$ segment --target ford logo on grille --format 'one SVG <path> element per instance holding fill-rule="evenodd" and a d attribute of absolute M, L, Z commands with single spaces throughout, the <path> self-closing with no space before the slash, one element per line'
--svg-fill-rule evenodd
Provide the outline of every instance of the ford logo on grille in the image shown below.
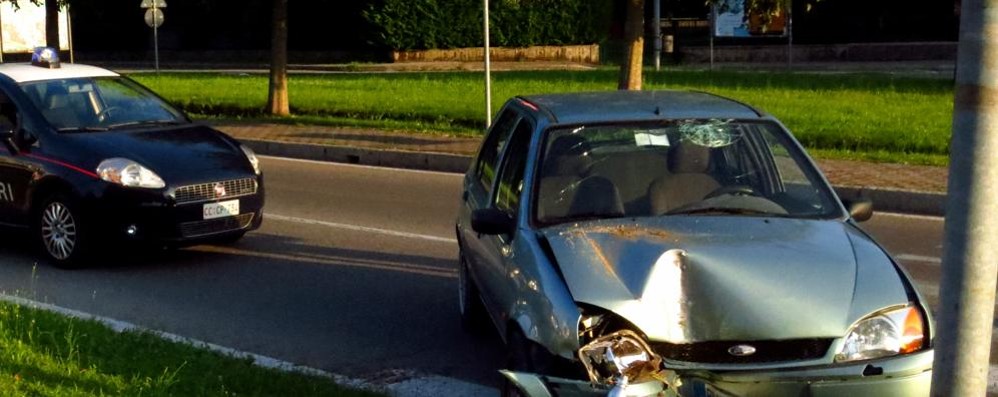
<path fill-rule="evenodd" d="M 728 353 L 734 356 L 739 357 L 743 357 L 752 355 L 756 353 L 756 348 L 752 346 L 748 345 L 737 345 L 728 349 Z"/>
<path fill-rule="evenodd" d="M 226 196 L 227 193 L 225 187 L 221 183 L 217 183 L 214 187 L 214 192 L 216 197 L 220 198 Z"/>

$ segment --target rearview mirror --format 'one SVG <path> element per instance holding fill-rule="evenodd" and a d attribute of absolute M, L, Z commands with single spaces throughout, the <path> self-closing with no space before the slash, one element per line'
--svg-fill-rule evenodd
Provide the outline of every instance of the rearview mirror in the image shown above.
<path fill-rule="evenodd" d="M 516 226 L 515 221 L 506 213 L 494 208 L 481 209 L 474 210 L 471 215 L 471 227 L 475 232 L 487 235 L 513 234 Z"/>
<path fill-rule="evenodd" d="M 843 200 L 843 203 L 848 211 L 850 216 L 857 222 L 864 222 L 872 218 L 873 214 L 873 203 L 871 199 L 859 197 L 855 199 L 847 200 Z"/>

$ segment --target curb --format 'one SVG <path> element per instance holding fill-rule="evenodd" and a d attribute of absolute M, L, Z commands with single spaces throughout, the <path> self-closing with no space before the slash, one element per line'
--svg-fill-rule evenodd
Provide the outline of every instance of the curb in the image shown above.
<path fill-rule="evenodd" d="M 95 321 L 118 333 L 133 332 L 150 334 L 171 342 L 184 344 L 218 353 L 232 358 L 248 360 L 255 366 L 291 373 L 296 373 L 330 379 L 340 386 L 387 395 L 391 397 L 439 397 L 460 396 L 483 397 L 495 395 L 499 390 L 453 378 L 433 375 L 422 376 L 404 371 L 388 371 L 388 376 L 383 380 L 354 378 L 254 353 L 239 350 L 179 335 L 140 326 L 132 323 L 96 315 L 16 296 L 0 293 L 0 301 L 50 312 L 76 319 Z"/>
<path fill-rule="evenodd" d="M 275 141 L 236 138 L 259 154 L 280 157 L 386 167 L 457 173 L 463 173 L 468 170 L 472 160 L 470 156 L 430 152 L 418 152 L 324 145 L 290 143 Z M 877 211 L 933 216 L 945 216 L 946 195 L 942 193 L 913 191 L 872 187 L 833 186 L 841 199 L 852 199 L 863 197 L 872 200 Z"/>

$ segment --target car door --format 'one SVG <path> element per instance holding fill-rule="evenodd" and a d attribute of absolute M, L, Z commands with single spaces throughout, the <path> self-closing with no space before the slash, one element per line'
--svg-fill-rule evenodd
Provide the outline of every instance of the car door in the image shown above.
<path fill-rule="evenodd" d="M 530 142 L 534 127 L 530 119 L 525 117 L 520 119 L 507 145 L 502 158 L 491 204 L 511 219 L 518 220 L 521 201 L 524 195 L 524 177 L 528 161 Z M 508 318 L 508 310 L 513 307 L 517 298 L 515 285 L 520 267 L 517 262 L 524 253 L 516 253 L 514 240 L 524 237 L 519 234 L 520 224 L 512 234 L 486 235 L 480 236 L 489 255 L 484 258 L 487 262 L 485 268 L 490 272 L 489 279 L 493 284 L 489 286 L 497 305 L 498 312 L 503 320 Z"/>
<path fill-rule="evenodd" d="M 459 230 L 463 248 L 463 254 L 468 262 L 470 274 L 479 286 L 483 298 L 491 310 L 493 306 L 492 293 L 488 286 L 492 284 L 486 281 L 489 273 L 484 270 L 490 261 L 484 258 L 493 256 L 484 245 L 482 237 L 471 229 L 470 214 L 475 210 L 490 207 L 495 179 L 502 154 L 510 137 L 522 117 L 515 108 L 508 106 L 503 109 L 487 135 L 474 165 L 465 178 L 462 208 L 459 223 Z"/>
<path fill-rule="evenodd" d="M 8 225 L 26 225 L 29 206 L 27 192 L 29 185 L 34 174 L 32 165 L 24 161 L 24 157 L 17 152 L 8 143 L 0 144 L 0 223 Z M 13 131 L 17 134 L 24 134 L 24 119 L 21 112 L 16 105 L 4 91 L 0 89 L 0 130 L 7 131 Z"/>

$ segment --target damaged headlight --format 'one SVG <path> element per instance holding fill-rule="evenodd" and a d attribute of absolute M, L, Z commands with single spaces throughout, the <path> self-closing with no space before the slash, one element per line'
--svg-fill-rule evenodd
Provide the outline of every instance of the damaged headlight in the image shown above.
<path fill-rule="evenodd" d="M 639 335 L 631 331 L 624 330 L 598 338 L 579 349 L 579 356 L 588 373 L 591 382 L 604 385 L 614 385 L 632 383 L 638 383 L 650 380 L 666 381 L 662 376 L 662 361 Z"/>
<path fill-rule="evenodd" d="M 845 342 L 835 357 L 835 362 L 846 362 L 873 359 L 915 352 L 923 348 L 925 335 L 923 315 L 917 307 L 910 306 L 901 309 L 882 312 L 869 317 L 856 323 L 847 335 Z"/>

